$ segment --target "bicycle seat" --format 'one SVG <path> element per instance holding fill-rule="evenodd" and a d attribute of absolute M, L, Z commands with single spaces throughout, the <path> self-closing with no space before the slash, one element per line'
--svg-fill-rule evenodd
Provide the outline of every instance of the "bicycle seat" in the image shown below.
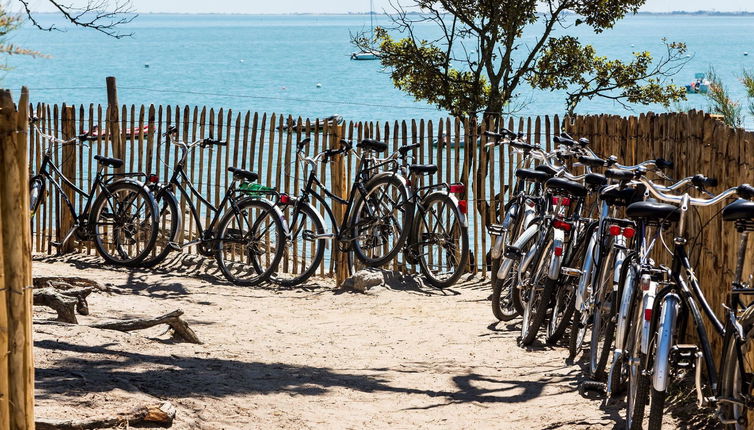
<path fill-rule="evenodd" d="M 539 182 L 544 182 L 552 176 L 544 172 L 538 171 L 536 170 L 520 168 L 516 170 L 515 174 L 517 178 Z"/>
<path fill-rule="evenodd" d="M 580 183 L 561 178 L 550 178 L 545 183 L 545 187 L 555 192 L 560 191 L 564 192 L 567 194 L 578 197 L 584 197 L 587 193 L 587 188 Z"/>
<path fill-rule="evenodd" d="M 99 155 L 94 155 L 94 159 L 100 163 L 106 166 L 112 167 L 117 169 L 123 166 L 123 161 L 120 159 L 107 157 Z"/>
<path fill-rule="evenodd" d="M 254 182 L 258 180 L 258 174 L 244 169 L 233 167 L 228 167 L 228 171 L 232 173 L 235 177 L 239 177 L 249 182 Z"/>
<path fill-rule="evenodd" d="M 612 189 L 608 191 L 601 191 L 599 198 L 604 201 L 610 206 L 619 206 L 624 207 L 629 205 L 632 203 L 640 201 L 645 189 L 643 185 L 639 187 L 627 187 L 623 189 Z"/>
<path fill-rule="evenodd" d="M 535 167 L 535 170 L 538 171 L 547 173 L 550 177 L 554 176 L 557 172 L 555 169 L 547 165 L 539 165 Z"/>
<path fill-rule="evenodd" d="M 416 144 L 411 144 L 403 146 L 399 148 L 398 147 L 398 152 L 403 156 L 404 156 L 410 152 L 420 147 L 422 145 L 418 143 Z"/>
<path fill-rule="evenodd" d="M 674 221 L 678 221 L 680 217 L 680 208 L 674 205 L 665 203 L 658 202 L 655 200 L 648 200 L 633 203 L 628 206 L 626 210 L 626 214 L 629 218 Z"/>
<path fill-rule="evenodd" d="M 427 174 L 431 175 L 437 172 L 438 168 L 435 164 L 424 164 L 426 165 L 418 164 L 410 164 L 409 167 L 409 172 L 412 174 Z"/>
<path fill-rule="evenodd" d="M 585 183 L 595 188 L 607 184 L 607 179 L 604 175 L 595 173 L 588 173 L 584 179 Z"/>
<path fill-rule="evenodd" d="M 745 219 L 754 219 L 754 202 L 743 199 L 738 199 L 725 207 L 722 213 L 723 220 L 728 221 L 733 221 Z"/>
<path fill-rule="evenodd" d="M 384 152 L 389 148 L 387 143 L 372 139 L 364 139 L 356 146 L 368 151 L 380 152 Z"/>

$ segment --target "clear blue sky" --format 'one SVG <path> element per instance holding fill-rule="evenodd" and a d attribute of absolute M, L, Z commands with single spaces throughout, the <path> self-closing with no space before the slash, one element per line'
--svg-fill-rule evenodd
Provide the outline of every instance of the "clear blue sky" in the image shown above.
<path fill-rule="evenodd" d="M 316 13 L 363 12 L 369 10 L 369 0 L 218 0 L 214 1 L 200 0 L 133 0 L 133 4 L 138 12 L 230 13 L 290 13 L 295 12 Z M 689 10 L 748 11 L 754 11 L 754 0 L 716 0 L 711 2 L 707 0 L 648 0 L 643 10 L 648 11 L 664 12 L 676 10 Z M 45 11 L 53 10 L 45 0 L 31 0 L 34 10 Z M 374 0 L 375 10 L 380 11 L 389 8 L 389 0 Z M 69 0 L 64 3 L 83 4 L 85 0 Z"/>

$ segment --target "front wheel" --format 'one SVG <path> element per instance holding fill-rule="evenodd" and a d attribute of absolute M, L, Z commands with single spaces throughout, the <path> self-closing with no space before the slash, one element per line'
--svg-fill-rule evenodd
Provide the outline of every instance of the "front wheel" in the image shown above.
<path fill-rule="evenodd" d="M 550 301 L 551 296 L 555 287 L 556 281 L 551 279 L 547 276 L 547 272 L 551 247 L 551 232 L 548 232 L 540 242 L 537 259 L 531 263 L 535 263 L 533 270 L 527 270 L 527 274 L 524 278 L 525 285 L 521 295 L 524 300 L 524 311 L 522 317 L 522 323 L 520 343 L 523 346 L 531 345 L 534 341 L 540 328 L 546 317 Z"/>
<path fill-rule="evenodd" d="M 315 272 L 323 260 L 326 245 L 325 228 L 320 216 L 313 207 L 305 203 L 284 205 L 282 209 L 283 215 L 289 225 L 289 234 L 286 240 L 285 250 L 277 271 L 270 278 L 271 282 L 287 287 L 295 286 L 306 282 Z"/>
<path fill-rule="evenodd" d="M 182 225 L 182 218 L 176 198 L 168 188 L 162 188 L 155 196 L 159 213 L 157 237 L 152 250 L 149 254 L 140 264 L 143 267 L 152 267 L 164 261 L 177 244 L 176 244 Z"/>
<path fill-rule="evenodd" d="M 99 195 L 93 204 L 90 219 L 91 231 L 94 237 L 95 246 L 99 253 L 108 263 L 121 265 L 134 266 L 139 264 L 151 251 L 157 237 L 158 208 L 154 197 L 140 184 L 128 181 L 116 181 L 105 188 Z"/>
<path fill-rule="evenodd" d="M 729 337 L 724 344 L 722 368 L 720 378 L 721 398 L 718 404 L 721 421 L 724 422 L 725 430 L 745 430 L 749 421 L 747 405 L 752 401 L 752 388 L 751 383 L 754 372 L 754 361 L 751 356 L 751 352 L 754 346 L 754 306 L 749 306 L 738 321 L 743 330 L 744 338 L 740 339 L 733 335 L 731 330 L 727 332 Z M 743 363 L 739 358 L 743 357 Z"/>
<path fill-rule="evenodd" d="M 469 243 L 468 232 L 464 219 L 457 206 L 457 201 L 448 195 L 436 193 L 429 196 L 422 201 L 420 209 L 415 220 L 415 236 L 417 243 L 409 245 L 416 249 L 420 268 L 428 283 L 437 288 L 446 288 L 452 286 L 464 272 L 468 262 L 469 254 Z"/>
<path fill-rule="evenodd" d="M 244 286 L 253 286 L 268 280 L 272 272 L 276 270 L 284 252 L 285 244 L 285 226 L 281 213 L 270 203 L 263 200 L 246 199 L 235 205 L 223 218 L 218 225 L 215 236 L 217 240 L 216 257 L 219 268 L 225 277 L 234 284 Z"/>

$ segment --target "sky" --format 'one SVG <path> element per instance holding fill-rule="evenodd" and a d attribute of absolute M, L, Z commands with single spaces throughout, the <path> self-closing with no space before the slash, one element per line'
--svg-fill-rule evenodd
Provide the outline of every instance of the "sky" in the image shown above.
<path fill-rule="evenodd" d="M 369 0 L 218 0 L 214 1 L 200 0 L 132 0 L 135 10 L 142 13 L 157 12 L 215 13 L 331 13 L 364 12 L 369 10 Z M 695 11 L 700 10 L 735 11 L 754 11 L 754 0 L 716 0 L 712 3 L 708 0 L 648 0 L 642 10 L 653 12 L 665 12 L 677 10 Z M 31 0 L 32 8 L 37 11 L 53 11 L 52 7 L 44 0 Z M 374 0 L 374 9 L 379 12 L 390 9 L 390 0 Z M 71 0 L 65 3 L 86 4 L 84 0 Z"/>

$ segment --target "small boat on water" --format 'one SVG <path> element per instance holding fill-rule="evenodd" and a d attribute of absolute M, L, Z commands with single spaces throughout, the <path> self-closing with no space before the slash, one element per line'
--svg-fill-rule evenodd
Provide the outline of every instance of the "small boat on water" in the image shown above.
<path fill-rule="evenodd" d="M 96 140 L 101 137 L 101 138 L 105 139 L 109 138 L 109 133 L 104 129 L 100 130 L 98 126 L 94 126 L 90 130 L 83 133 L 79 135 L 79 139 L 84 141 L 89 140 Z M 145 137 L 150 133 L 154 131 L 154 129 L 150 129 L 149 125 L 144 125 L 141 127 L 136 127 L 127 129 L 123 131 L 126 138 L 137 138 L 142 132 Z"/>
<path fill-rule="evenodd" d="M 706 79 L 706 75 L 703 73 L 696 73 L 694 80 L 689 84 L 685 86 L 687 94 L 706 94 L 709 89 L 710 81 Z"/>
<path fill-rule="evenodd" d="M 310 121 L 310 125 L 313 132 L 324 132 L 325 124 L 329 127 L 340 125 L 344 122 L 344 118 L 337 113 L 326 118 L 312 121 Z M 298 130 L 298 126 L 296 120 L 290 120 L 287 124 L 278 127 L 275 129 L 293 133 Z M 305 123 L 302 123 L 301 128 L 302 132 L 305 132 Z"/>
<path fill-rule="evenodd" d="M 360 52 L 356 52 L 351 54 L 351 59 L 353 60 L 357 60 L 361 61 L 366 60 L 376 60 L 380 58 L 379 54 L 378 52 L 366 51 L 362 51 Z"/>

